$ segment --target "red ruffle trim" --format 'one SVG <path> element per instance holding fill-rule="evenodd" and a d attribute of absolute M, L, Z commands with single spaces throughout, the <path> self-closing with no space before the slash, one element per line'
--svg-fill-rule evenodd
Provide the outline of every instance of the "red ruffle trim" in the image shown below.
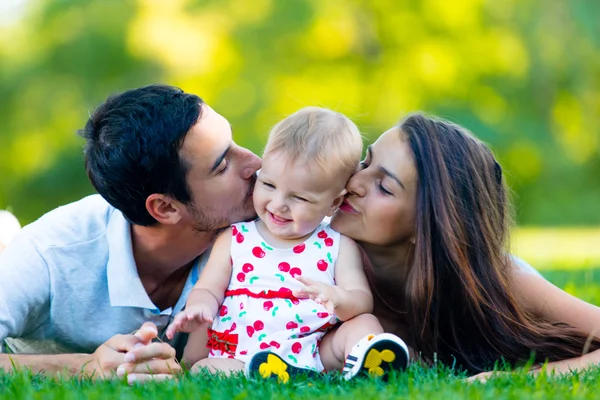
<path fill-rule="evenodd" d="M 253 298 L 272 299 L 288 299 L 295 303 L 301 300 L 293 295 L 291 290 L 286 288 L 281 288 L 277 291 L 271 290 L 267 290 L 259 292 L 253 292 L 245 288 L 229 290 L 225 291 L 225 296 L 246 295 Z"/>
<path fill-rule="evenodd" d="M 207 348 L 214 350 L 218 350 L 222 352 L 230 355 L 235 356 L 236 351 L 238 343 L 238 334 L 234 334 L 227 331 L 221 332 L 216 331 L 209 328 L 208 331 L 208 335 Z"/>

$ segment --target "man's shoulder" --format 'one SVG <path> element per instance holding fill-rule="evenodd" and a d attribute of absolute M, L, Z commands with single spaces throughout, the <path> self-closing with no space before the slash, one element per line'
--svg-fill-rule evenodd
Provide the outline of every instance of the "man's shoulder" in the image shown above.
<path fill-rule="evenodd" d="M 24 227 L 21 234 L 40 247 L 61 247 L 91 241 L 105 234 L 111 215 L 117 210 L 99 195 L 90 195 L 80 200 L 57 208 L 47 213 L 32 223 Z"/>

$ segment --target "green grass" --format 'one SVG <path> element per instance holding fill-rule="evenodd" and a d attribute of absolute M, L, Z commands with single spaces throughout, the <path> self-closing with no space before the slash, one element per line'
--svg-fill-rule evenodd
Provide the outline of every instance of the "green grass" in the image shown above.
<path fill-rule="evenodd" d="M 594 368 L 578 373 L 562 376 L 532 376 L 522 372 L 516 372 L 490 379 L 486 384 L 479 383 L 469 384 L 463 381 L 464 376 L 445 368 L 426 368 L 411 366 L 408 371 L 393 378 L 386 384 L 376 379 L 362 379 L 351 382 L 341 382 L 337 374 L 328 375 L 318 379 L 301 378 L 289 384 L 280 385 L 272 381 L 249 379 L 240 376 L 228 379 L 209 375 L 186 376 L 176 381 L 129 386 L 124 380 L 102 381 L 95 382 L 81 379 L 54 380 L 31 374 L 25 371 L 14 374 L 0 373 L 0 399 L 93 399 L 108 398 L 131 399 L 217 399 L 228 400 L 281 398 L 286 399 L 308 398 L 345 400 L 350 399 L 421 399 L 515 399 L 519 398 L 562 399 L 598 399 L 597 385 L 600 380 L 600 368 Z M 553 269 L 542 272 L 550 281 L 589 302 L 600 305 L 600 268 L 587 268 L 581 271 L 569 268 L 565 270 Z"/>

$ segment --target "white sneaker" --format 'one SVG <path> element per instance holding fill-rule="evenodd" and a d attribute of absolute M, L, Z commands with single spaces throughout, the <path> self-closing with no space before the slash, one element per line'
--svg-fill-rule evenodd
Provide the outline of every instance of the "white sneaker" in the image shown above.
<path fill-rule="evenodd" d="M 409 353 L 406 344 L 398 337 L 392 334 L 386 333 L 376 335 L 368 335 L 357 343 L 352 349 L 350 353 L 347 357 L 342 372 L 342 376 L 346 381 L 360 375 L 381 377 L 386 381 L 391 370 L 402 371 L 407 368 L 409 359 Z"/>

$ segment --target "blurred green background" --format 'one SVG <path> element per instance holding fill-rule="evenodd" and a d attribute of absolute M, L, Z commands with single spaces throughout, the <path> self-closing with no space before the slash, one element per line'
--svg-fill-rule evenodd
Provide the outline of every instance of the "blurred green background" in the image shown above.
<path fill-rule="evenodd" d="M 318 105 L 339 110 L 355 120 L 371 141 L 409 111 L 424 110 L 463 124 L 490 145 L 501 160 L 516 198 L 518 224 L 528 226 L 581 227 L 568 237 L 585 237 L 592 253 L 600 233 L 591 227 L 600 225 L 600 23 L 600 2 L 595 0 L 373 0 L 203 0 L 1 0 L 0 13 L 0 209 L 10 208 L 25 225 L 52 208 L 94 192 L 84 174 L 81 140 L 76 134 L 93 108 L 111 93 L 156 82 L 174 84 L 199 95 L 233 123 L 236 141 L 260 154 L 269 128 L 282 117 L 306 105 Z M 519 236 L 542 247 L 530 251 L 547 253 L 552 248 L 531 229 Z M 571 245 L 581 247 L 581 239 L 573 239 Z"/>

